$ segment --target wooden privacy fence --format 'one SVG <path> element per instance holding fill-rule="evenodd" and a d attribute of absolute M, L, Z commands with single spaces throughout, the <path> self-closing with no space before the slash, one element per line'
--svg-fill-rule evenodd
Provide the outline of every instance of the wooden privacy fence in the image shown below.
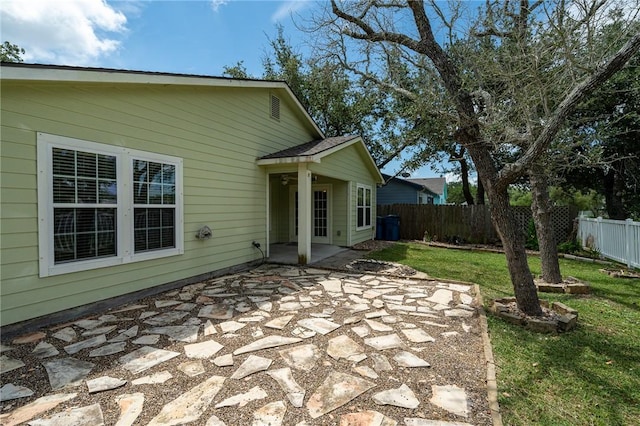
<path fill-rule="evenodd" d="M 415 240 L 421 240 L 425 237 L 425 233 L 431 238 L 440 241 L 453 241 L 457 239 L 468 243 L 487 244 L 498 242 L 500 239 L 491 221 L 490 211 L 488 205 L 473 205 L 469 206 L 451 205 L 436 205 L 395 204 L 391 205 L 377 205 L 377 216 L 396 215 L 400 217 L 400 239 Z M 565 206 L 553 207 L 552 216 L 552 222 L 557 242 L 565 241 L 573 229 L 573 222 L 579 213 L 576 208 Z M 532 216 L 531 209 L 527 207 L 510 207 L 523 233 L 526 233 Z"/>

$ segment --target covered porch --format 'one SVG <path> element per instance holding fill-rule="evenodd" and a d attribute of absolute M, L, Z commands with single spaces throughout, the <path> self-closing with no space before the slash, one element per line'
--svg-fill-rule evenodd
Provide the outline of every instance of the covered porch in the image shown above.
<path fill-rule="evenodd" d="M 335 255 L 343 247 L 349 247 L 356 243 L 373 238 L 373 224 L 371 218 L 374 214 L 375 185 L 383 180 L 361 138 L 356 136 L 347 136 L 317 140 L 262 157 L 257 160 L 257 165 L 265 170 L 267 227 L 266 232 L 266 256 L 270 261 L 302 265 L 316 262 L 321 259 Z"/>

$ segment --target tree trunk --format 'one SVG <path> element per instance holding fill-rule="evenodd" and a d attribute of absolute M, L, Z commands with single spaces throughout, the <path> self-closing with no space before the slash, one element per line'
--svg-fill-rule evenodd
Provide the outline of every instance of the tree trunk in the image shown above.
<path fill-rule="evenodd" d="M 548 184 L 544 169 L 539 163 L 534 163 L 529 170 L 532 198 L 531 210 L 538 240 L 541 263 L 542 279 L 546 282 L 556 284 L 562 282 L 562 278 L 558 260 L 557 244 L 551 219 L 552 205 L 549 195 L 548 188 Z"/>
<path fill-rule="evenodd" d="M 478 175 L 484 186 L 490 207 L 492 221 L 501 240 L 505 252 L 507 264 L 517 304 L 519 310 L 528 315 L 539 316 L 543 314 L 536 288 L 527 260 L 525 245 L 525 236 L 511 212 L 507 187 L 494 185 L 498 180 L 494 162 L 489 153 L 476 145 L 468 147 L 476 168 Z"/>
<path fill-rule="evenodd" d="M 536 288 L 527 261 L 525 246 L 524 235 L 517 225 L 515 219 L 511 213 L 507 191 L 492 194 L 489 190 L 489 199 L 493 223 L 500 236 L 505 252 L 508 267 L 516 298 L 517 305 L 520 310 L 528 315 L 539 316 L 542 312 Z"/>
<path fill-rule="evenodd" d="M 465 200 L 467 203 L 467 205 L 473 205 L 474 203 L 473 197 L 470 190 L 468 175 L 468 165 L 466 159 L 462 158 L 458 161 L 460 162 L 461 171 L 462 189 Z"/>
<path fill-rule="evenodd" d="M 625 220 L 627 217 L 623 201 L 618 194 L 619 184 L 617 181 L 622 179 L 615 179 L 619 171 L 612 167 L 604 176 L 604 191 L 606 208 L 609 218 L 615 220 Z"/>
<path fill-rule="evenodd" d="M 484 187 L 481 180 L 479 178 L 478 180 L 477 187 L 476 200 L 477 201 L 475 201 L 477 205 L 484 205 L 485 203 L 485 192 Z"/>

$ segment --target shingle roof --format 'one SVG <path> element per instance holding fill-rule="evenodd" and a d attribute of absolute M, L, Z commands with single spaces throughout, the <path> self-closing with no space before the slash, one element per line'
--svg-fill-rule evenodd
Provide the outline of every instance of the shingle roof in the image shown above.
<path fill-rule="evenodd" d="M 385 174 L 381 176 L 383 176 L 386 182 L 393 180 L 393 181 L 413 188 L 419 191 L 425 190 L 435 195 L 439 195 L 433 191 L 428 187 L 422 184 L 415 182 L 415 179 L 409 180 L 411 179 L 404 179 Z"/>
<path fill-rule="evenodd" d="M 333 137 L 311 141 L 300 145 L 285 149 L 275 153 L 269 154 L 260 158 L 261 159 L 271 159 L 293 157 L 299 157 L 316 155 L 323 152 L 358 138 L 358 136 L 342 136 L 338 137 Z"/>
<path fill-rule="evenodd" d="M 409 181 L 417 184 L 422 185 L 428 188 L 432 191 L 437 194 L 443 194 L 444 190 L 444 186 L 446 183 L 446 179 L 443 177 L 439 177 L 437 178 L 424 178 L 406 179 Z"/>

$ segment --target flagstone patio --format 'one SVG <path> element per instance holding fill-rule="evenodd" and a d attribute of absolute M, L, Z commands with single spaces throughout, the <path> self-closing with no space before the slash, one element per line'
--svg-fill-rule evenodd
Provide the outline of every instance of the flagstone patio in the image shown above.
<path fill-rule="evenodd" d="M 160 425 L 361 425 L 492 425 L 487 398 L 487 372 L 473 286 L 377 274 L 341 272 L 310 267 L 264 265 L 250 271 L 194 284 L 106 312 L 15 339 L 1 345 L 0 423 L 4 425 Z"/>

